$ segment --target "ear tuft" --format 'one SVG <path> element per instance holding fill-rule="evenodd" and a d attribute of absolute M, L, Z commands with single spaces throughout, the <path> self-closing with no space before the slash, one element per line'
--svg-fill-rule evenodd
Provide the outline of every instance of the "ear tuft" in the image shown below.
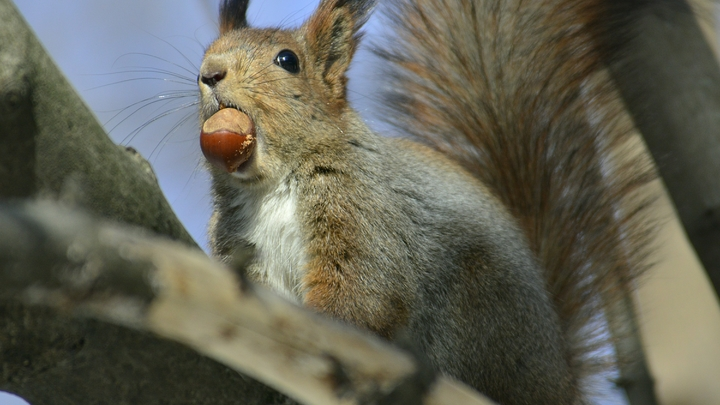
<path fill-rule="evenodd" d="M 221 35 L 236 29 L 244 28 L 248 26 L 246 16 L 246 12 L 249 4 L 249 0 L 222 0 L 220 7 L 220 16 L 219 20 L 220 24 L 220 33 Z"/>
<path fill-rule="evenodd" d="M 328 85 L 333 96 L 339 100 L 345 97 L 346 72 L 360 39 L 359 30 L 367 20 L 376 3 L 376 0 L 323 0 L 316 11 L 304 25 L 307 42 L 314 63 L 322 73 L 322 79 Z"/>
<path fill-rule="evenodd" d="M 350 13 L 354 22 L 354 31 L 357 32 L 367 21 L 377 2 L 376 0 L 337 0 L 335 7 L 345 7 Z"/>

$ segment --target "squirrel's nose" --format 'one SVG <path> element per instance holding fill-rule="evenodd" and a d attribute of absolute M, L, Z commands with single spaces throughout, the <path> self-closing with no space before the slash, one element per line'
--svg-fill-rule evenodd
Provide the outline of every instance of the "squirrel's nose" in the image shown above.
<path fill-rule="evenodd" d="M 227 71 L 223 70 L 213 70 L 206 72 L 202 72 L 199 79 L 201 82 L 213 88 L 218 82 L 222 80 L 226 77 Z"/>

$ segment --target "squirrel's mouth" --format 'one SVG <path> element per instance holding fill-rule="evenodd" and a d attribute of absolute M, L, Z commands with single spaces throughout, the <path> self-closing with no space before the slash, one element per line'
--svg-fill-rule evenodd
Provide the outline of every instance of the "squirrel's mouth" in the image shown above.
<path fill-rule="evenodd" d="M 230 173 L 238 171 L 251 157 L 256 143 L 255 126 L 251 118 L 238 108 L 228 106 L 219 102 L 219 110 L 207 119 L 203 124 L 200 136 L 201 150 L 208 161 L 214 165 Z"/>

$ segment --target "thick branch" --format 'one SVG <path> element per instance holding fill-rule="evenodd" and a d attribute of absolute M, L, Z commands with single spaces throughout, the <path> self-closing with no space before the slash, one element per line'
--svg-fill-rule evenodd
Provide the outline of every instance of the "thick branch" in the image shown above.
<path fill-rule="evenodd" d="M 109 139 L 92 114 L 53 63 L 17 11 L 10 0 L 0 0 L 0 109 L 0 198 L 21 197 L 70 198 L 101 216 L 137 225 L 191 245 L 197 246 L 175 215 L 160 190 L 149 165 L 138 161 L 139 156 L 116 145 Z"/>
<path fill-rule="evenodd" d="M 412 357 L 376 337 L 335 322 L 290 303 L 267 290 L 242 283 L 229 271 L 212 262 L 200 252 L 190 251 L 180 245 L 116 226 L 103 225 L 70 211 L 57 209 L 48 204 L 37 204 L 22 208 L 0 210 L 0 296 L 21 296 L 29 301 L 106 319 L 112 322 L 150 331 L 185 344 L 239 371 L 257 378 L 307 404 L 366 403 L 419 403 L 426 388 L 433 382 Z M 466 404 L 488 404 L 477 395 L 456 383 L 441 378 L 425 403 L 438 404 L 455 404 L 461 394 Z"/>

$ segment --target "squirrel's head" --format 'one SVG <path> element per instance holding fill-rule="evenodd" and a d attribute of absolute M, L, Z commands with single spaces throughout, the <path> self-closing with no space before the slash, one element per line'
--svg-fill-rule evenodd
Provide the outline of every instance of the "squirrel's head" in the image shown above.
<path fill-rule="evenodd" d="M 374 0 L 323 0 L 314 14 L 299 28 L 292 30 L 250 28 L 245 17 L 249 0 L 224 0 L 221 5 L 220 22 L 220 36 L 206 51 L 198 77 L 201 96 L 200 118 L 203 125 L 201 144 L 205 155 L 211 163 L 242 181 L 279 177 L 294 169 L 290 164 L 300 161 L 303 153 L 313 153 L 312 149 L 332 140 L 332 131 L 327 128 L 336 128 L 336 136 L 341 136 L 344 130 L 343 115 L 348 108 L 346 97 L 346 72 L 359 41 L 359 31 L 374 4 Z M 219 113 L 223 109 L 236 109 Z"/>

